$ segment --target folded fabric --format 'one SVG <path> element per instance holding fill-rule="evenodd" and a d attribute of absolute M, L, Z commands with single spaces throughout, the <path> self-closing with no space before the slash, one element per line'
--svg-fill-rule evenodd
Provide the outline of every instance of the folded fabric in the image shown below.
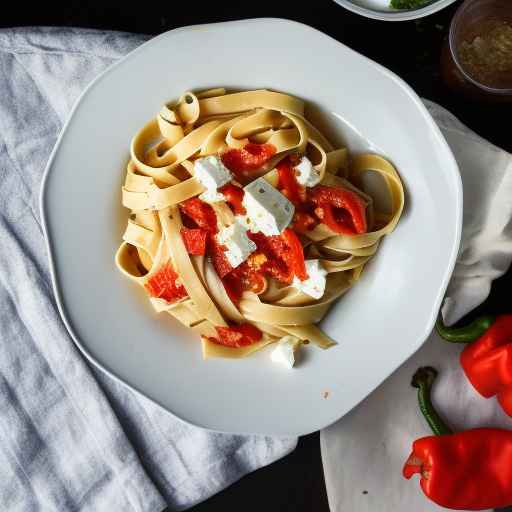
<path fill-rule="evenodd" d="M 363 402 L 344 418 L 321 433 L 321 449 L 330 508 L 332 512 L 389 512 L 425 512 L 446 510 L 425 499 L 416 480 L 406 481 L 401 474 L 402 467 L 410 451 L 412 440 L 431 433 L 418 411 L 416 394 L 409 384 L 414 371 L 421 365 L 433 365 L 442 372 L 435 389 L 434 400 L 455 430 L 461 430 L 481 426 L 499 426 L 510 428 L 510 418 L 503 413 L 495 400 L 485 400 L 477 394 L 468 382 L 459 366 L 458 357 L 461 347 L 443 342 L 434 331 L 422 348 Z M 458 162 L 463 181 L 464 203 L 462 244 L 457 262 L 444 302 L 443 315 L 447 323 L 455 322 L 487 298 L 492 281 L 506 272 L 512 259 L 512 156 L 479 137 L 443 108 L 426 100 L 427 106 L 446 138 Z"/>
<path fill-rule="evenodd" d="M 186 508 L 212 495 L 249 472 L 289 453 L 296 445 L 296 439 L 214 434 L 185 424 L 154 404 L 88 366 L 66 332 L 58 314 L 51 289 L 47 258 L 39 217 L 39 189 L 45 165 L 58 134 L 76 98 L 88 83 L 111 64 L 146 40 L 147 36 L 79 29 L 25 28 L 0 30 L 0 197 L 3 205 L 0 214 L 0 432 L 0 509 L 8 511 L 160 511 L 168 504 L 173 511 Z M 77 158 L 90 158 L 94 155 L 77 154 Z"/>

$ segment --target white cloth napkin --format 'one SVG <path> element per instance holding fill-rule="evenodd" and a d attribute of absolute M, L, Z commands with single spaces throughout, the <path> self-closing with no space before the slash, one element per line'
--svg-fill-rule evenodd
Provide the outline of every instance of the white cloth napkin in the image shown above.
<path fill-rule="evenodd" d="M 245 474 L 288 454 L 296 445 L 296 439 L 214 434 L 186 425 L 151 402 L 133 393 L 87 365 L 69 337 L 59 317 L 51 290 L 47 260 L 39 216 L 38 196 L 42 174 L 51 149 L 75 99 L 87 84 L 108 66 L 142 43 L 148 37 L 119 33 L 72 29 L 23 29 L 0 30 L 0 281 L 0 510 L 12 512 L 45 511 L 67 512 L 80 511 L 158 512 L 168 504 L 173 511 L 189 507 L 219 491 Z M 77 158 L 95 158 L 91 155 L 77 154 Z"/>
<path fill-rule="evenodd" d="M 435 332 L 420 350 L 354 410 L 335 424 L 321 432 L 321 446 L 326 484 L 331 512 L 425 512 L 445 510 L 426 499 L 420 489 L 417 476 L 408 482 L 402 477 L 401 471 L 414 439 L 431 434 L 418 410 L 415 390 L 409 384 L 414 371 L 421 365 L 433 365 L 442 373 L 435 386 L 434 399 L 440 410 L 454 429 L 461 430 L 481 426 L 497 426 L 511 428 L 511 419 L 502 412 L 494 399 L 486 400 L 479 396 L 467 381 L 459 365 L 458 356 L 462 347 L 443 342 Z M 512 156 L 479 137 L 444 109 L 430 102 L 425 102 L 448 142 L 459 164 L 463 184 L 464 206 L 462 245 L 443 308 L 443 317 L 447 323 L 454 323 L 485 300 L 489 293 L 492 280 L 506 273 L 512 258 Z"/>

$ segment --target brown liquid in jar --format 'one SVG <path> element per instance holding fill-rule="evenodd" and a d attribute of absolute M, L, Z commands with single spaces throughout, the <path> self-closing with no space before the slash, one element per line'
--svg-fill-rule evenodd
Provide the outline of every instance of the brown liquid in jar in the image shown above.
<path fill-rule="evenodd" d="M 508 21 L 491 19 L 478 26 L 478 29 L 474 29 L 463 35 L 457 51 L 459 63 L 466 73 L 479 83 L 490 88 L 503 89 L 512 88 L 512 23 Z"/>

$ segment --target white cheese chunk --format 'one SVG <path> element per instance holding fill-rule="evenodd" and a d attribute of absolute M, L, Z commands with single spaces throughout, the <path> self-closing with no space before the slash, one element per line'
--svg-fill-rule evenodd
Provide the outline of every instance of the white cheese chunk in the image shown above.
<path fill-rule="evenodd" d="M 305 281 L 301 281 L 295 276 L 292 283 L 292 286 L 315 299 L 319 299 L 324 295 L 326 284 L 327 271 L 322 266 L 318 259 L 306 260 L 305 264 L 308 277 Z"/>
<path fill-rule="evenodd" d="M 275 348 L 271 354 L 271 358 L 272 362 L 282 364 L 290 369 L 294 366 L 295 362 L 295 356 L 296 352 L 301 345 L 303 341 L 293 336 L 289 335 L 285 336 L 278 341 Z"/>
<path fill-rule="evenodd" d="M 247 259 L 249 255 L 257 249 L 256 244 L 247 237 L 247 230 L 238 223 L 233 223 L 233 224 L 221 230 L 216 236 L 219 243 L 226 247 L 225 255 L 228 261 L 233 268 L 237 267 Z"/>
<path fill-rule="evenodd" d="M 211 191 L 215 191 L 220 187 L 230 182 L 232 178 L 230 171 L 226 168 L 219 157 L 215 156 L 209 156 L 197 159 L 194 163 L 194 177 L 207 189 Z"/>
<path fill-rule="evenodd" d="M 208 189 L 197 197 L 203 202 L 210 203 L 216 203 L 220 202 L 225 201 L 225 196 L 221 193 L 216 190 L 210 189 Z"/>
<path fill-rule="evenodd" d="M 267 236 L 272 236 L 281 234 L 290 223 L 293 217 L 294 211 L 294 206 L 288 199 L 263 178 L 259 178 L 248 185 L 244 187 L 244 193 L 243 204 L 251 221 L 261 232 Z"/>
<path fill-rule="evenodd" d="M 296 176 L 298 183 L 304 186 L 309 187 L 313 187 L 320 182 L 320 175 L 319 171 L 314 168 L 310 160 L 305 156 L 303 156 L 299 164 L 295 166 Z"/>
<path fill-rule="evenodd" d="M 247 230 L 251 231 L 252 233 L 256 233 L 260 231 L 258 227 L 256 226 L 248 215 L 235 215 L 235 221 L 245 228 Z"/>

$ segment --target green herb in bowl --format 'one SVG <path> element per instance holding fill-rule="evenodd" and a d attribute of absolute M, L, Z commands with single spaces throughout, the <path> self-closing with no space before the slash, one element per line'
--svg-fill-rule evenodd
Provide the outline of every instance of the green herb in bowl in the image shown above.
<path fill-rule="evenodd" d="M 421 7 L 431 2 L 431 0 L 390 0 L 390 7 L 397 9 L 413 9 Z"/>

